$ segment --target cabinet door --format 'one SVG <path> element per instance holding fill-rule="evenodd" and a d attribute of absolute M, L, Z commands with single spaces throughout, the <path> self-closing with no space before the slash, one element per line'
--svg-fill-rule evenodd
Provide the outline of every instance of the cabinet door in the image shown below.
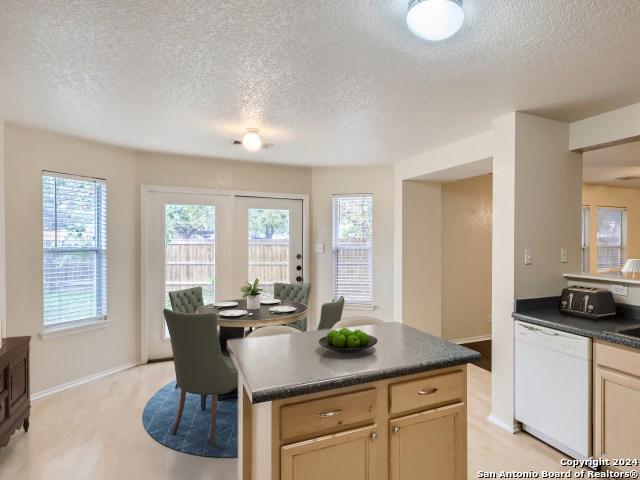
<path fill-rule="evenodd" d="M 464 403 L 455 404 L 403 417 L 390 421 L 390 480 L 466 480 L 466 408 Z"/>
<path fill-rule="evenodd" d="M 376 480 L 376 447 L 378 443 L 376 429 L 374 425 L 305 441 L 285 446 L 281 450 L 281 480 L 325 480 L 339 477 L 351 480 Z"/>
<path fill-rule="evenodd" d="M 627 374 L 600 367 L 596 367 L 595 380 L 595 433 L 594 452 L 597 457 L 612 459 L 640 459 L 640 403 L 640 378 Z M 638 466 L 617 466 L 615 470 L 638 470 Z"/>

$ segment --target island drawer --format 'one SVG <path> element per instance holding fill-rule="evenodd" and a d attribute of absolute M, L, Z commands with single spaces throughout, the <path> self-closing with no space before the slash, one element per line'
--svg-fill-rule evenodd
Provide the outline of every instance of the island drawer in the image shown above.
<path fill-rule="evenodd" d="M 465 375 L 460 371 L 427 377 L 420 379 L 390 385 L 390 404 L 389 409 L 391 414 L 399 413 L 414 410 L 429 408 L 433 406 L 442 405 L 455 402 L 464 401 L 466 388 L 465 381 Z"/>
<path fill-rule="evenodd" d="M 376 416 L 376 401 L 377 397 L 375 388 L 365 390 L 282 406 L 280 412 L 280 436 L 282 441 L 309 436 L 316 436 L 349 428 L 355 425 L 362 425 L 374 420 Z"/>

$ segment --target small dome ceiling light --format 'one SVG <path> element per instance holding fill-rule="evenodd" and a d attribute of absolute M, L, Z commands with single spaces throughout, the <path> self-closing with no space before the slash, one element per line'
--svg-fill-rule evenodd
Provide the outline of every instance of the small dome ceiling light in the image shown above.
<path fill-rule="evenodd" d="M 242 141 L 242 146 L 249 151 L 254 152 L 259 150 L 262 146 L 262 141 L 259 135 L 259 130 L 254 128 L 247 129 L 247 133 L 243 136 Z"/>
<path fill-rule="evenodd" d="M 410 30 L 419 37 L 431 41 L 439 41 L 450 37 L 456 33 L 461 27 L 464 21 L 464 12 L 462 6 L 462 0 L 410 0 L 408 5 L 407 24 Z"/>

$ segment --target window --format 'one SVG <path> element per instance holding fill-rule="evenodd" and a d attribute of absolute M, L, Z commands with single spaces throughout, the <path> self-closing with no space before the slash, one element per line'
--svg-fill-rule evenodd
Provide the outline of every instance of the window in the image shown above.
<path fill-rule="evenodd" d="M 584 274 L 590 272 L 590 251 L 589 247 L 590 243 L 590 207 L 586 206 L 582 206 L 582 243 L 581 266 L 581 270 Z"/>
<path fill-rule="evenodd" d="M 371 194 L 356 195 L 334 196 L 333 201 L 333 246 L 334 274 L 334 294 L 336 298 L 343 296 L 347 304 L 373 305 L 372 284 L 373 280 L 372 257 L 372 240 L 373 200 Z"/>
<path fill-rule="evenodd" d="M 626 260 L 625 250 L 626 244 L 626 209 L 622 208 L 604 207 L 599 207 L 598 212 L 597 253 L 597 268 L 599 272 L 613 271 L 620 270 L 623 266 Z"/>
<path fill-rule="evenodd" d="M 102 180 L 43 172 L 43 285 L 44 323 L 45 327 L 59 325 L 64 323 L 106 319 L 107 311 L 106 288 L 107 279 L 106 264 L 106 183 Z"/>

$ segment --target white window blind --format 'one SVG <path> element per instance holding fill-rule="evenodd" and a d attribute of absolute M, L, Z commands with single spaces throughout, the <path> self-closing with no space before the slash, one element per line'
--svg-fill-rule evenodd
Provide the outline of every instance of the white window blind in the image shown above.
<path fill-rule="evenodd" d="M 334 274 L 334 297 L 343 296 L 347 304 L 373 305 L 372 285 L 373 281 L 372 254 L 372 242 L 373 198 L 369 193 L 360 195 L 342 195 L 333 197 L 333 246 Z"/>
<path fill-rule="evenodd" d="M 604 207 L 599 207 L 598 212 L 597 253 L 597 270 L 601 272 L 620 270 L 626 261 L 626 209 L 622 208 Z"/>
<path fill-rule="evenodd" d="M 589 249 L 590 241 L 590 207 L 584 206 L 582 208 L 582 245 L 581 268 L 583 273 L 587 273 L 590 272 L 590 247 Z"/>
<path fill-rule="evenodd" d="M 43 279 L 44 325 L 49 326 L 70 322 L 104 319 L 107 314 L 107 266 L 106 183 L 102 180 L 79 177 L 43 172 L 42 188 L 43 200 Z"/>

